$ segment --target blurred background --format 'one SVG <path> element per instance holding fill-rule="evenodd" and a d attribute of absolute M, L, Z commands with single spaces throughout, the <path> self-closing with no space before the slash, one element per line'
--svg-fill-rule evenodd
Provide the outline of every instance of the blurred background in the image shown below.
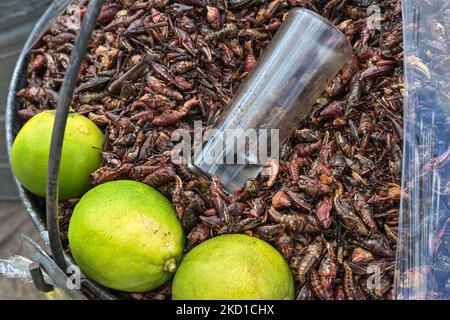
<path fill-rule="evenodd" d="M 15 184 L 9 167 L 5 136 L 5 108 L 8 89 L 17 58 L 23 45 L 36 22 L 52 0 L 0 0 L 0 259 L 6 259 L 13 255 L 23 253 L 22 244 L 20 237 L 22 233 L 28 235 L 37 240 L 39 237 L 35 231 L 34 227 L 18 197 Z M 32 284 L 25 284 L 20 280 L 8 279 L 0 275 L 0 299 L 41 299 L 42 297 L 34 288 Z"/>

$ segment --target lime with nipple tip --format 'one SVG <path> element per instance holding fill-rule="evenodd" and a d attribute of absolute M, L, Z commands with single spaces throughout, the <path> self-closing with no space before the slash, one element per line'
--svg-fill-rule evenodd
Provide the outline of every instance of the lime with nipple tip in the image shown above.
<path fill-rule="evenodd" d="M 69 224 L 69 242 L 72 254 L 75 260 L 85 274 L 105 287 L 128 292 L 145 292 L 157 288 L 172 278 L 182 254 L 185 240 L 182 227 L 169 200 L 156 190 L 141 182 L 125 180 L 119 180 L 105 183 L 97 186 L 85 194 L 76 206 Z"/>
<path fill-rule="evenodd" d="M 276 249 L 266 242 L 257 238 L 241 234 L 228 234 L 215 237 L 202 243 L 187 253 L 180 265 L 172 283 L 172 299 L 177 300 L 290 300 L 294 298 L 295 289 L 293 276 L 287 263 L 281 254 Z"/>

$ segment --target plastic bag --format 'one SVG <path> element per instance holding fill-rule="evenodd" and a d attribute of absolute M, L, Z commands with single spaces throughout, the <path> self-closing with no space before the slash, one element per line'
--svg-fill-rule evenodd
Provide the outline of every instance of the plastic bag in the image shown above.
<path fill-rule="evenodd" d="M 29 266 L 33 261 L 25 257 L 16 255 L 6 259 L 0 259 L 0 276 L 4 276 L 8 278 L 16 279 L 20 279 L 26 283 L 32 283 L 33 281 L 29 271 Z M 57 287 L 53 287 L 55 288 L 49 292 L 42 293 L 47 299 L 52 300 L 64 300 L 71 299 L 64 291 Z M 54 284 L 53 283 L 52 279 L 42 270 L 43 275 L 46 282 L 50 284 Z"/>
<path fill-rule="evenodd" d="M 16 255 L 6 259 L 0 259 L 0 275 L 4 276 L 8 278 L 21 279 L 27 283 L 33 282 L 31 276 L 29 272 L 29 267 L 32 261 L 27 258 L 20 256 Z"/>
<path fill-rule="evenodd" d="M 450 66 L 449 43 L 450 3 L 446 0 L 431 1 L 421 0 L 404 0 L 403 4 L 405 83 L 407 92 L 404 109 L 404 150 L 402 184 L 404 192 L 401 200 L 395 288 L 397 299 L 450 299 L 450 294 L 450 140 L 450 108 L 449 104 Z"/>
<path fill-rule="evenodd" d="M 30 283 L 33 282 L 32 278 L 29 271 L 29 266 L 34 262 L 26 257 L 15 255 L 7 259 L 0 259 L 0 276 L 4 276 L 8 278 L 20 279 L 26 283 Z M 42 271 L 44 278 L 47 283 L 52 283 L 51 278 L 46 274 L 44 270 Z"/>

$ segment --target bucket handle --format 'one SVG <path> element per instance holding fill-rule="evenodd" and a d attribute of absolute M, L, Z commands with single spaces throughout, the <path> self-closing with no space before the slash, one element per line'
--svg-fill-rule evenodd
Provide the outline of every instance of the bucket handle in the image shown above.
<path fill-rule="evenodd" d="M 95 27 L 102 6 L 105 0 L 92 0 L 89 3 L 86 13 L 84 17 L 70 57 L 70 62 L 65 75 L 58 99 L 50 149 L 46 190 L 46 214 L 50 248 L 53 258 L 57 264 L 62 270 L 66 270 L 66 263 L 60 235 L 59 223 L 58 200 L 58 184 L 60 164 L 65 128 L 70 107 L 82 62 L 87 50 L 88 42 Z"/>

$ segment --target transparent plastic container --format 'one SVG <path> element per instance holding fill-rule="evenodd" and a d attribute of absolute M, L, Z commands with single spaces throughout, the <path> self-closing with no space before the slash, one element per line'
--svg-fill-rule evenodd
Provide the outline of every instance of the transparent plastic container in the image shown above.
<path fill-rule="evenodd" d="M 238 187 L 242 187 L 246 180 L 257 176 L 269 158 L 277 161 L 279 149 L 276 142 L 280 145 L 297 126 L 300 120 L 308 114 L 315 101 L 321 94 L 326 86 L 351 57 L 352 49 L 346 37 L 332 24 L 320 15 L 305 9 L 295 8 L 290 10 L 282 25 L 263 54 L 255 68 L 240 88 L 219 121 L 212 136 L 202 150 L 194 155 L 194 165 L 206 174 L 219 176 L 225 188 L 231 192 Z M 268 152 L 261 153 L 259 147 L 268 144 Z M 234 136 L 236 136 L 236 147 L 232 147 Z M 255 141 L 252 129 L 256 131 L 257 138 Z M 240 129 L 243 131 L 233 131 L 229 129 Z"/>
<path fill-rule="evenodd" d="M 396 299 L 450 299 L 450 134 L 450 102 L 449 97 L 450 69 L 449 16 L 450 10 L 447 0 L 439 0 L 431 2 L 423 0 L 404 0 L 403 4 L 404 76 L 406 91 L 404 110 L 404 147 L 401 200 L 395 284 Z"/>

